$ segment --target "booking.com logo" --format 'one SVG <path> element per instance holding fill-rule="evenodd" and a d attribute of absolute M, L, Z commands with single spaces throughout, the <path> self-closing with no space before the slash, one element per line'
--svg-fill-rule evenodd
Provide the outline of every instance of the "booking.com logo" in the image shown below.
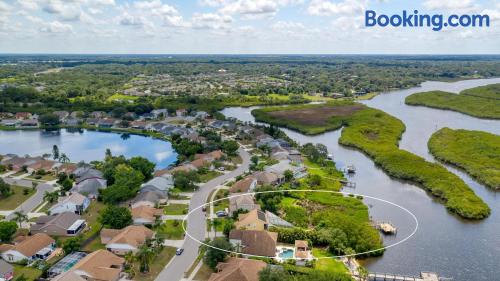
<path fill-rule="evenodd" d="M 488 15 L 466 15 L 468 14 L 460 15 L 453 14 L 447 17 L 441 14 L 436 14 L 432 15 L 426 14 L 419 14 L 418 10 L 414 10 L 412 14 L 403 9 L 402 14 L 387 15 L 383 14 L 377 15 L 376 11 L 370 10 L 365 11 L 365 27 L 372 27 L 377 26 L 384 27 L 388 26 L 397 27 L 432 27 L 432 30 L 439 31 L 443 29 L 443 27 L 490 27 L 490 19 Z"/>

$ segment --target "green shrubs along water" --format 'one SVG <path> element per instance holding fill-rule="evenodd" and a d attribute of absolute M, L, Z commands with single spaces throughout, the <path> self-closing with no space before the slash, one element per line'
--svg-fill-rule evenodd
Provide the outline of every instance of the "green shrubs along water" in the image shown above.
<path fill-rule="evenodd" d="M 405 99 L 405 103 L 409 105 L 418 105 L 441 109 L 446 109 L 456 111 L 476 117 L 483 118 L 500 119 L 500 84 L 494 84 L 465 90 L 458 94 L 451 93 L 440 91 L 434 91 L 412 94 Z"/>
<path fill-rule="evenodd" d="M 428 143 L 429 150 L 437 159 L 457 166 L 463 169 L 480 182 L 493 189 L 500 190 L 500 136 L 480 131 L 454 130 L 447 128 L 443 128 L 433 134 Z"/>
<path fill-rule="evenodd" d="M 396 178 L 410 181 L 418 184 L 443 201 L 448 210 L 464 218 L 471 219 L 481 219 L 490 215 L 490 209 L 459 177 L 449 171 L 440 164 L 428 162 L 424 158 L 398 148 L 399 141 L 405 129 L 404 124 L 398 119 L 382 111 L 351 102 L 335 102 L 324 105 L 301 105 L 285 107 L 269 107 L 252 111 L 257 121 L 265 122 L 293 129 L 309 135 L 322 133 L 326 131 L 337 129 L 345 125 L 338 143 L 360 149 L 368 155 L 388 174 Z M 330 113 L 328 118 L 320 117 L 318 122 L 313 121 L 310 113 L 326 107 L 342 109 L 342 116 Z M 354 105 L 362 108 L 354 110 L 348 110 L 342 107 L 348 107 L 352 109 Z M 296 117 L 290 119 L 291 115 Z"/>

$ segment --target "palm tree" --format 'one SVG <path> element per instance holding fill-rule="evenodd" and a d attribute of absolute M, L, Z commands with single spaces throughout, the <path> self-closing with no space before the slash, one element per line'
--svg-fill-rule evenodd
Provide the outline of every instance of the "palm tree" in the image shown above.
<path fill-rule="evenodd" d="M 55 192 L 47 192 L 47 190 L 44 194 L 43 199 L 49 203 L 52 203 L 58 200 L 59 195 L 57 191 Z"/>
<path fill-rule="evenodd" d="M 62 153 L 60 157 L 59 156 L 59 161 L 63 163 L 67 163 L 71 161 L 70 160 L 65 153 Z"/>
<path fill-rule="evenodd" d="M 13 214 L 14 217 L 13 220 L 18 223 L 19 227 L 20 228 L 21 228 L 21 224 L 28 221 L 28 216 L 21 211 L 15 211 Z"/>
<path fill-rule="evenodd" d="M 357 253 L 351 248 L 349 247 L 345 249 L 344 252 L 348 261 L 349 267 L 353 266 L 352 265 L 352 260 L 354 256 Z"/>
<path fill-rule="evenodd" d="M 133 262 L 135 261 L 135 257 L 133 252 L 131 251 L 129 251 L 124 257 L 126 266 L 132 267 Z"/>
<path fill-rule="evenodd" d="M 52 154 L 54 160 L 58 159 L 59 157 L 59 149 L 57 145 L 53 145 Z"/>
<path fill-rule="evenodd" d="M 154 250 L 149 247 L 145 244 L 144 245 L 140 247 L 138 253 L 137 251 L 136 257 L 140 264 L 140 271 L 144 273 L 149 272 L 150 266 L 151 263 L 154 256 Z"/>

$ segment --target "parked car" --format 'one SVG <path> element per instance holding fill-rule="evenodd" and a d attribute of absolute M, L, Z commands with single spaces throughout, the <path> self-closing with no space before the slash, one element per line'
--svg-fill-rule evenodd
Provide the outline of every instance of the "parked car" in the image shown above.
<path fill-rule="evenodd" d="M 226 212 L 221 210 L 222 211 L 218 211 L 216 212 L 216 216 L 220 218 L 221 217 L 226 217 L 227 215 L 227 213 Z"/>
<path fill-rule="evenodd" d="M 183 253 L 184 249 L 182 248 L 178 248 L 176 251 L 176 255 L 179 256 Z"/>

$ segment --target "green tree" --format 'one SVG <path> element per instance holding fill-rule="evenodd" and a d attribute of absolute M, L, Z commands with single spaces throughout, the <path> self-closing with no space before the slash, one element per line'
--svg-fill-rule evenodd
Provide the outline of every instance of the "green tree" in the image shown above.
<path fill-rule="evenodd" d="M 290 182 L 294 177 L 293 172 L 290 170 L 286 170 L 284 173 L 284 177 L 286 182 Z"/>
<path fill-rule="evenodd" d="M 66 179 L 65 178 L 61 184 L 62 187 L 64 191 L 68 191 L 72 188 L 73 184 L 73 181 L 71 179 L 67 178 Z"/>
<path fill-rule="evenodd" d="M 72 237 L 65 240 L 64 241 L 62 245 L 63 250 L 66 255 L 79 250 L 81 247 L 82 241 L 81 237 L 77 237 Z"/>
<path fill-rule="evenodd" d="M 6 242 L 10 242 L 12 238 L 12 237 L 16 232 L 18 228 L 16 222 L 10 221 L 0 221 L 0 241 L 5 243 Z"/>
<path fill-rule="evenodd" d="M 283 196 L 281 192 L 271 192 L 267 193 L 258 193 L 255 197 L 261 206 L 263 210 L 267 210 L 274 213 L 278 211 L 278 206 L 282 200 Z M 271 186 L 262 186 L 255 189 L 255 192 L 262 192 L 276 190 Z"/>
<path fill-rule="evenodd" d="M 3 197 L 8 197 L 12 192 L 10 185 L 4 182 L 4 181 L 1 177 L 0 180 L 0 196 Z"/>
<path fill-rule="evenodd" d="M 293 281 L 292 277 L 289 273 L 282 269 L 277 267 L 265 267 L 264 269 L 259 272 L 259 281 Z"/>
<path fill-rule="evenodd" d="M 208 244 L 212 246 L 213 247 L 206 247 L 206 252 L 204 258 L 204 263 L 208 266 L 213 269 L 215 269 L 215 268 L 219 262 L 223 262 L 225 260 L 229 253 L 225 251 L 221 251 L 224 250 L 231 251 L 232 249 L 232 245 L 224 238 L 216 238 Z M 214 247 L 216 248 L 211 248 Z M 218 250 L 221 249 L 223 250 Z"/>
<path fill-rule="evenodd" d="M 156 165 L 147 159 L 143 157 L 132 157 L 129 161 L 129 165 L 134 169 L 141 172 L 143 175 L 145 180 L 148 180 L 152 178 L 152 173 L 154 172 L 155 168 Z"/>
<path fill-rule="evenodd" d="M 57 201 L 59 197 L 59 192 L 55 191 L 56 192 L 50 192 L 46 191 L 44 194 L 43 199 L 49 203 L 53 203 Z"/>
<path fill-rule="evenodd" d="M 45 114 L 41 115 L 38 119 L 41 124 L 45 126 L 56 126 L 60 124 L 60 121 L 58 116 L 50 113 L 49 114 Z"/>
<path fill-rule="evenodd" d="M 136 258 L 139 262 L 140 266 L 140 271 L 144 273 L 149 272 L 150 268 L 150 265 L 155 255 L 154 250 L 147 245 L 142 245 L 136 255 Z"/>
<path fill-rule="evenodd" d="M 121 207 L 114 205 L 109 205 L 104 209 L 100 213 L 99 221 L 107 228 L 117 229 L 121 229 L 129 225 L 133 222 L 131 213 L 129 209 L 125 207 Z"/>
<path fill-rule="evenodd" d="M 252 164 L 256 166 L 257 165 L 259 161 L 259 157 L 255 155 L 254 154 L 251 158 L 251 160 Z"/>
<path fill-rule="evenodd" d="M 121 164 L 116 167 L 114 178 L 114 183 L 106 189 L 101 190 L 101 198 L 105 203 L 114 204 L 121 202 L 134 197 L 137 193 L 144 178 L 141 172 L 138 171 L 125 164 Z"/>
<path fill-rule="evenodd" d="M 59 149 L 57 145 L 53 145 L 52 152 L 52 156 L 54 160 L 60 159 L 59 158 Z"/>
<path fill-rule="evenodd" d="M 222 151 L 226 153 L 228 155 L 232 156 L 236 155 L 239 148 L 239 144 L 235 141 L 233 140 L 225 140 L 227 141 L 223 141 L 221 145 Z"/>
<path fill-rule="evenodd" d="M 14 221 L 19 224 L 19 228 L 21 228 L 21 224 L 28 221 L 28 216 L 22 212 L 20 211 L 15 211 L 13 214 L 13 221 Z"/>
<path fill-rule="evenodd" d="M 199 178 L 198 174 L 194 171 L 187 172 L 183 171 L 179 171 L 179 172 L 174 173 L 174 186 L 177 188 L 181 190 L 193 190 L 197 188 L 197 187 L 194 182 L 199 182 Z"/>
<path fill-rule="evenodd" d="M 63 163 L 67 163 L 71 161 L 70 160 L 66 154 L 64 153 L 62 153 L 59 158 L 59 161 Z"/>

